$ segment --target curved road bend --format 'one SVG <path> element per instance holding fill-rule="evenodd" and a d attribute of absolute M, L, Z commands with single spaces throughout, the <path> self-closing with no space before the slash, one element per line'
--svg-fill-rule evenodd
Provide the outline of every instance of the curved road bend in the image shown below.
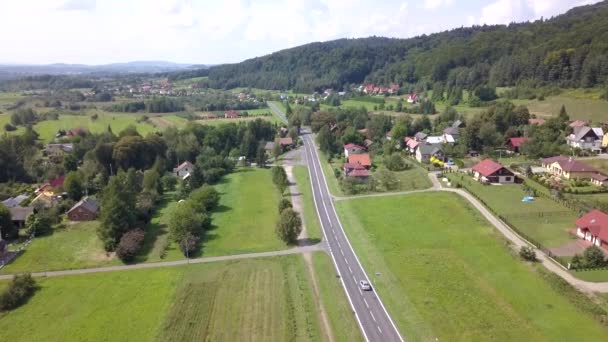
<path fill-rule="evenodd" d="M 366 280 L 371 284 L 368 277 L 354 252 L 347 238 L 336 213 L 320 162 L 318 154 L 311 135 L 305 132 L 302 136 L 304 143 L 306 159 L 308 166 L 314 201 L 325 239 L 329 247 L 330 253 L 358 323 L 367 341 L 380 341 L 384 342 L 403 341 L 395 325 L 375 291 L 361 291 L 359 284 L 360 280 Z"/>

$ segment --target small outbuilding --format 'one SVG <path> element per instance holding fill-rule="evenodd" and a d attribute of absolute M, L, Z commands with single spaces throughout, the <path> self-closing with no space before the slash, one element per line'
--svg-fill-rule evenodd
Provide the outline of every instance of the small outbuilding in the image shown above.
<path fill-rule="evenodd" d="M 84 197 L 69 210 L 66 214 L 69 220 L 74 221 L 91 221 L 96 219 L 98 215 L 99 209 L 99 203 L 95 200 L 89 197 Z"/>

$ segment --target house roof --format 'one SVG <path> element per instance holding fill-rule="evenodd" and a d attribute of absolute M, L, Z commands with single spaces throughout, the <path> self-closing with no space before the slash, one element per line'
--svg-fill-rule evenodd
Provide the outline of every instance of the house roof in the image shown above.
<path fill-rule="evenodd" d="M 584 163 L 565 156 L 557 156 L 555 157 L 547 158 L 542 160 L 542 164 L 549 165 L 557 162 L 562 170 L 569 172 L 589 172 L 600 173 L 594 168 Z"/>
<path fill-rule="evenodd" d="M 2 202 L 3 205 L 8 208 L 15 207 L 19 206 L 19 204 L 29 197 L 26 195 L 18 195 L 20 196 L 12 197 L 11 197 L 3 201 Z"/>
<path fill-rule="evenodd" d="M 460 128 L 462 126 L 463 122 L 461 120 L 457 120 L 453 122 L 451 127 L 454 128 Z"/>
<path fill-rule="evenodd" d="M 99 203 L 95 200 L 87 196 L 82 199 L 73 206 L 67 213 L 68 214 L 74 210 L 80 207 L 81 207 L 88 211 L 92 213 L 97 213 L 99 209 Z"/>
<path fill-rule="evenodd" d="M 14 221 L 24 221 L 28 218 L 27 217 L 33 214 L 34 208 L 32 207 L 20 207 L 19 206 L 10 208 L 9 209 L 11 216 L 11 220 Z"/>
<path fill-rule="evenodd" d="M 448 127 L 443 130 L 444 135 L 445 134 L 456 135 L 459 135 L 460 132 L 458 127 Z"/>
<path fill-rule="evenodd" d="M 581 127 L 575 127 L 574 130 L 573 134 L 570 135 L 570 140 L 577 141 L 581 140 L 587 136 L 587 135 L 592 134 L 597 138 L 601 138 L 603 135 L 603 131 L 602 129 L 597 127 L 596 128 L 586 127 L 588 126 L 585 126 Z"/>
<path fill-rule="evenodd" d="M 265 145 L 265 150 L 273 150 L 274 148 L 274 142 L 267 142 Z"/>
<path fill-rule="evenodd" d="M 344 144 L 344 149 L 349 150 L 354 148 L 363 149 L 361 150 L 366 150 L 366 148 L 362 146 L 356 144 L 350 143 L 345 145 Z"/>
<path fill-rule="evenodd" d="M 442 151 L 441 146 L 438 144 L 422 143 L 418 145 L 418 149 L 420 153 L 424 155 L 428 154 L 429 155 L 433 155 L 437 153 Z"/>
<path fill-rule="evenodd" d="M 184 162 L 179 165 L 179 166 L 174 169 L 174 172 L 178 172 L 187 167 L 191 167 L 194 165 L 189 161 L 184 161 Z"/>
<path fill-rule="evenodd" d="M 577 127 L 581 127 L 586 125 L 586 122 L 579 120 L 574 120 L 576 121 L 572 121 L 569 125 L 569 127 L 573 128 Z"/>
<path fill-rule="evenodd" d="M 422 132 L 417 132 L 414 137 L 419 140 L 424 140 L 428 135 L 426 133 Z"/>
<path fill-rule="evenodd" d="M 239 113 L 237 111 L 233 110 L 229 110 L 224 112 L 225 116 L 230 117 L 239 117 Z"/>
<path fill-rule="evenodd" d="M 473 171 L 477 172 L 483 176 L 487 177 L 492 175 L 494 174 L 501 169 L 505 168 L 504 167 L 503 165 L 490 159 L 486 159 L 472 167 Z"/>
<path fill-rule="evenodd" d="M 374 143 L 373 141 L 369 139 L 365 139 L 364 141 L 364 145 L 369 148 L 369 146 L 370 146 Z"/>
<path fill-rule="evenodd" d="M 356 163 L 344 163 L 343 168 L 346 170 L 350 170 L 365 169 L 362 164 Z"/>
<path fill-rule="evenodd" d="M 348 160 L 349 163 L 358 163 L 364 166 L 371 166 L 372 164 L 371 159 L 369 154 L 365 153 L 363 154 L 357 154 L 349 155 Z"/>
<path fill-rule="evenodd" d="M 593 210 L 579 218 L 575 223 L 576 226 L 582 229 L 588 229 L 594 236 L 599 237 L 602 241 L 608 241 L 608 214 L 602 212 L 598 210 Z"/>
<path fill-rule="evenodd" d="M 529 138 L 527 137 L 513 137 L 508 139 L 508 144 L 514 147 L 521 147 L 523 143 L 529 140 Z"/>
<path fill-rule="evenodd" d="M 444 137 L 442 136 L 427 136 L 426 138 L 426 142 L 430 144 L 440 144 L 444 142 Z"/>
<path fill-rule="evenodd" d="M 350 177 L 367 177 L 371 176 L 371 174 L 369 170 L 362 168 L 364 169 L 355 169 L 347 173 L 347 176 Z"/>
<path fill-rule="evenodd" d="M 415 140 L 411 139 L 406 142 L 406 146 L 411 149 L 415 149 L 421 143 Z"/>
<path fill-rule="evenodd" d="M 456 139 L 455 138 L 452 134 L 444 134 L 443 138 L 446 143 L 455 143 Z"/>
<path fill-rule="evenodd" d="M 608 176 L 604 175 L 606 174 L 599 173 L 595 173 L 590 177 L 593 179 L 602 182 L 608 180 Z"/>
<path fill-rule="evenodd" d="M 280 145 L 284 146 L 285 145 L 292 145 L 293 143 L 293 139 L 290 137 L 286 137 L 284 138 L 280 138 L 279 141 Z"/>
<path fill-rule="evenodd" d="M 532 125 L 540 125 L 544 124 L 546 120 L 542 118 L 530 118 L 528 121 L 529 124 Z"/>
<path fill-rule="evenodd" d="M 63 151 L 64 152 L 68 153 L 73 151 L 73 144 L 71 143 L 63 143 L 61 144 L 50 144 L 46 145 L 45 150 L 48 151 L 55 149 L 59 149 Z"/>

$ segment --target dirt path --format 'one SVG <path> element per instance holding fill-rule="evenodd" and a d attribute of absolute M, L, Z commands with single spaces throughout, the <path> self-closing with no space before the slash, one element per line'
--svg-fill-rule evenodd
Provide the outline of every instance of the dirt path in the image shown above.
<path fill-rule="evenodd" d="M 315 303 L 318 310 L 322 325 L 322 332 L 326 341 L 334 342 L 334 338 L 333 334 L 326 310 L 320 296 L 320 291 L 312 259 L 311 253 L 303 253 L 303 258 L 312 284 Z M 291 194 L 291 199 L 294 211 L 299 212 L 302 219 L 302 231 L 298 238 L 298 244 L 301 248 L 309 245 L 310 243 L 306 228 L 306 223 L 304 219 L 302 199 L 297 186 L 295 178 L 293 174 L 293 165 L 284 165 L 283 167 L 285 170 L 290 184 L 289 186 L 289 190 Z"/>
<path fill-rule="evenodd" d="M 207 257 L 192 259 L 151 263 L 144 263 L 131 265 L 115 266 L 81 269 L 54 271 L 32 273 L 32 276 L 39 277 L 53 277 L 71 275 L 108 272 L 152 268 L 169 267 L 190 264 L 206 263 L 242 259 L 279 256 L 286 255 L 310 253 L 317 251 L 324 251 L 324 247 L 320 244 L 301 247 L 297 247 L 280 251 L 265 252 L 233 255 L 213 257 Z M 7 274 L 5 275 L 0 275 L 0 280 L 12 279 L 15 274 Z"/>

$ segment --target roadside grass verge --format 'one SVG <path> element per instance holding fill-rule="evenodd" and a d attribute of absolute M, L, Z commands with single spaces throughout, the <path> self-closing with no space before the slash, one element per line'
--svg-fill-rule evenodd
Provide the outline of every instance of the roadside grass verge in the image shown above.
<path fill-rule="evenodd" d="M 379 293 L 402 331 L 408 332 L 408 338 L 414 340 L 481 340 L 575 340 L 580 338 L 581 331 L 585 331 L 585 340 L 607 340 L 608 331 L 587 312 L 572 304 L 567 297 L 551 287 L 540 275 L 506 248 L 504 239 L 470 206 L 454 193 L 426 193 L 382 198 L 368 198 L 337 202 L 336 207 L 348 236 Z"/>
<path fill-rule="evenodd" d="M 303 210 L 303 215 L 307 230 L 308 236 L 311 240 L 320 241 L 323 237 L 318 217 L 315 208 L 308 170 L 308 168 L 304 166 L 294 166 L 293 171 L 301 198 L 302 196 Z"/>
<path fill-rule="evenodd" d="M 336 341 L 363 341 L 363 338 L 343 288 L 338 277 L 330 256 L 325 253 L 320 252 L 312 253 L 312 258 L 319 285 L 319 292 L 333 330 L 333 334 Z"/>

